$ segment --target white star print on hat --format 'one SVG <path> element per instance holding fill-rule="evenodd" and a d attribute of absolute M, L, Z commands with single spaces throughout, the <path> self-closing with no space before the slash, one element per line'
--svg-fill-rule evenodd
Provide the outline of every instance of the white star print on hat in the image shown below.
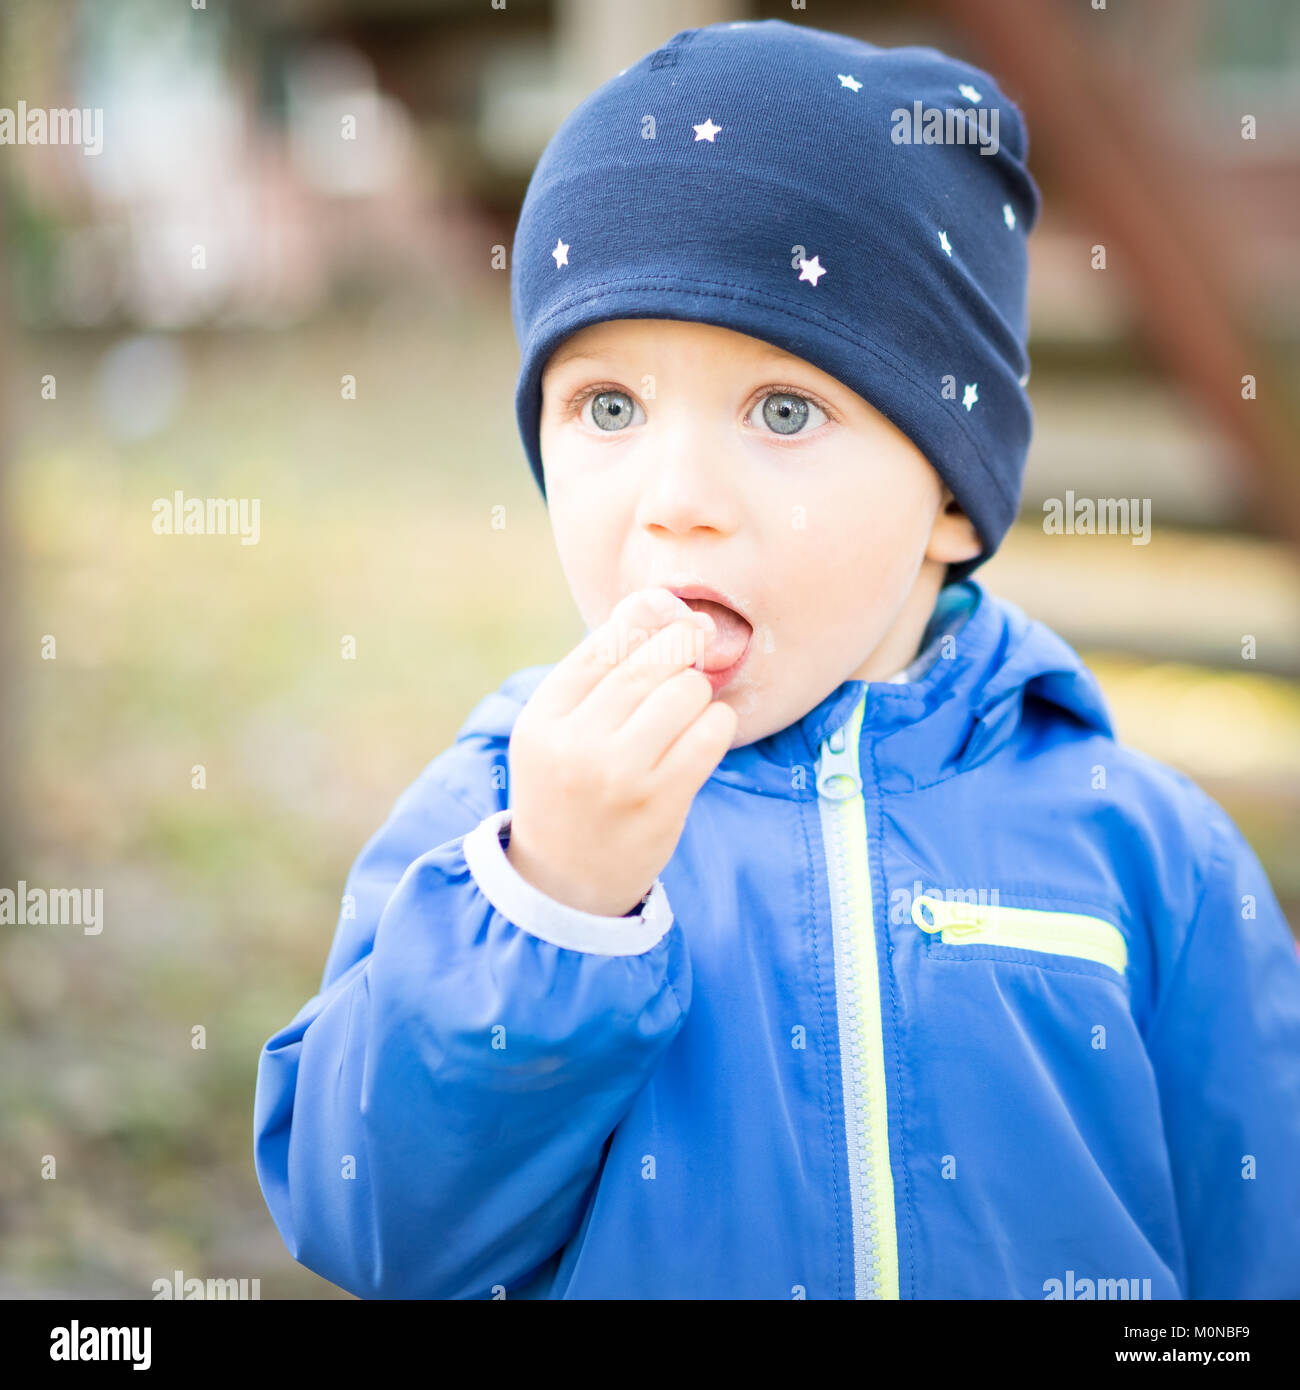
<path fill-rule="evenodd" d="M 799 277 L 800 281 L 809 280 L 815 288 L 819 277 L 827 273 L 826 269 L 819 264 L 819 256 L 814 256 L 811 261 L 801 258 L 799 263 L 801 272 Z"/>
<path fill-rule="evenodd" d="M 555 259 L 557 268 L 568 265 L 568 252 L 570 247 L 557 238 L 557 243 L 556 247 L 551 254 Z"/>
<path fill-rule="evenodd" d="M 981 99 L 981 93 L 969 84 L 960 84 L 958 88 L 959 92 L 970 101 L 978 103 Z"/>
<path fill-rule="evenodd" d="M 1010 229 L 1014 229 L 1016 222 L 1015 214 L 1010 204 L 1007 203 L 1003 205 L 1003 215 L 1006 226 Z"/>
<path fill-rule="evenodd" d="M 693 126 L 696 141 L 703 139 L 713 144 L 717 133 L 721 131 L 722 127 L 714 125 L 710 116 L 705 122 Z"/>
<path fill-rule="evenodd" d="M 941 248 L 950 259 L 952 255 L 952 248 L 945 230 L 940 230 L 939 235 L 940 244 Z"/>
<path fill-rule="evenodd" d="M 977 383 L 969 383 L 964 387 L 963 405 L 968 412 L 972 409 L 973 405 L 978 401 Z"/>
<path fill-rule="evenodd" d="M 861 89 L 863 84 L 857 80 L 851 75 L 837 74 L 842 86 L 855 92 Z"/>

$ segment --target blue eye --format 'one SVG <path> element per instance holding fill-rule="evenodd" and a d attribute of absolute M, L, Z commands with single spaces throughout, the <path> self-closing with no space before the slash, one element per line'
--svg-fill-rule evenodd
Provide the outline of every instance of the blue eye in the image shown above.
<path fill-rule="evenodd" d="M 631 423 L 635 408 L 634 402 L 626 393 L 614 390 L 600 392 L 591 397 L 592 408 L 591 415 L 592 420 L 602 431 L 611 432 L 621 430 Z"/>
<path fill-rule="evenodd" d="M 762 399 L 761 403 L 764 422 L 777 434 L 790 435 L 803 431 L 813 411 L 825 419 L 825 413 L 810 399 L 793 393 L 773 392 Z"/>

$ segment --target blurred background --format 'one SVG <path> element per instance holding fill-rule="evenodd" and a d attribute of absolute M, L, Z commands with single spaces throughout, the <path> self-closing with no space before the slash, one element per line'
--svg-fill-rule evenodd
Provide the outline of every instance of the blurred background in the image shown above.
<path fill-rule="evenodd" d="M 919 0 L 815 0 L 805 8 L 740 0 L 131 0 L 6 0 L 0 11 L 0 108 L 102 108 L 103 148 L 0 144 L 0 575 L 3 603 L 0 885 L 101 885 L 105 930 L 9 925 L 0 937 L 0 1296 L 151 1297 L 156 1278 L 259 1278 L 262 1297 L 349 1297 L 290 1260 L 260 1198 L 250 1148 L 258 1050 L 318 988 L 348 867 L 397 796 L 511 670 L 557 659 L 583 635 L 515 429 L 508 251 L 528 176 L 550 133 L 583 96 L 684 27 L 779 17 L 892 45 L 927 42 L 990 70 L 1026 114 L 1045 213 L 1030 242 L 1034 434 L 1020 523 L 981 574 L 988 586 L 1055 627 L 1097 670 L 1124 740 L 1185 771 L 1225 805 L 1258 851 L 1294 929 L 1300 928 L 1300 419 L 1300 8 L 1286 0 Z M 153 500 L 184 496 L 260 498 L 260 541 L 155 534 Z M 1150 498 L 1150 539 L 1044 533 L 1043 500 L 1075 496 Z"/>

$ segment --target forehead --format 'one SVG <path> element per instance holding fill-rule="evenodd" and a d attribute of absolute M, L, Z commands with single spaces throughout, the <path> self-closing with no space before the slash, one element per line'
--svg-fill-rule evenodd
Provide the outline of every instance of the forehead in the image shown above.
<path fill-rule="evenodd" d="M 807 364 L 800 358 L 770 343 L 717 325 L 677 319 L 616 319 L 588 325 L 566 338 L 549 356 L 545 370 L 549 373 L 570 361 L 585 360 L 600 361 L 631 353 L 643 359 L 649 353 L 695 355 L 712 360 L 721 352 L 734 364 L 754 365 Z"/>

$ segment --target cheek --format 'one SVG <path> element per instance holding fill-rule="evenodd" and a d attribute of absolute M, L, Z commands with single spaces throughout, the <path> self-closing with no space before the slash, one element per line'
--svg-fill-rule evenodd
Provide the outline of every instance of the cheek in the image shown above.
<path fill-rule="evenodd" d="M 586 497 L 580 502 L 561 486 L 549 500 L 548 510 L 557 553 L 561 567 L 583 620 L 591 627 L 603 622 L 619 597 L 619 537 L 617 528 Z"/>
<path fill-rule="evenodd" d="M 856 544 L 863 559 L 878 567 L 903 563 L 915 552 L 924 551 L 941 495 L 941 484 L 927 461 L 908 444 L 875 451 L 868 466 L 857 468 L 836 499 L 833 528 L 841 547 Z"/>
<path fill-rule="evenodd" d="M 940 492 L 910 460 L 883 459 L 879 466 L 863 467 L 860 457 L 837 485 L 796 500 L 804 506 L 805 526 L 792 525 L 783 537 L 773 528 L 774 537 L 782 552 L 780 610 L 790 613 L 817 611 L 830 629 L 854 628 L 876 608 L 894 606 L 910 587 L 923 558 Z"/>

